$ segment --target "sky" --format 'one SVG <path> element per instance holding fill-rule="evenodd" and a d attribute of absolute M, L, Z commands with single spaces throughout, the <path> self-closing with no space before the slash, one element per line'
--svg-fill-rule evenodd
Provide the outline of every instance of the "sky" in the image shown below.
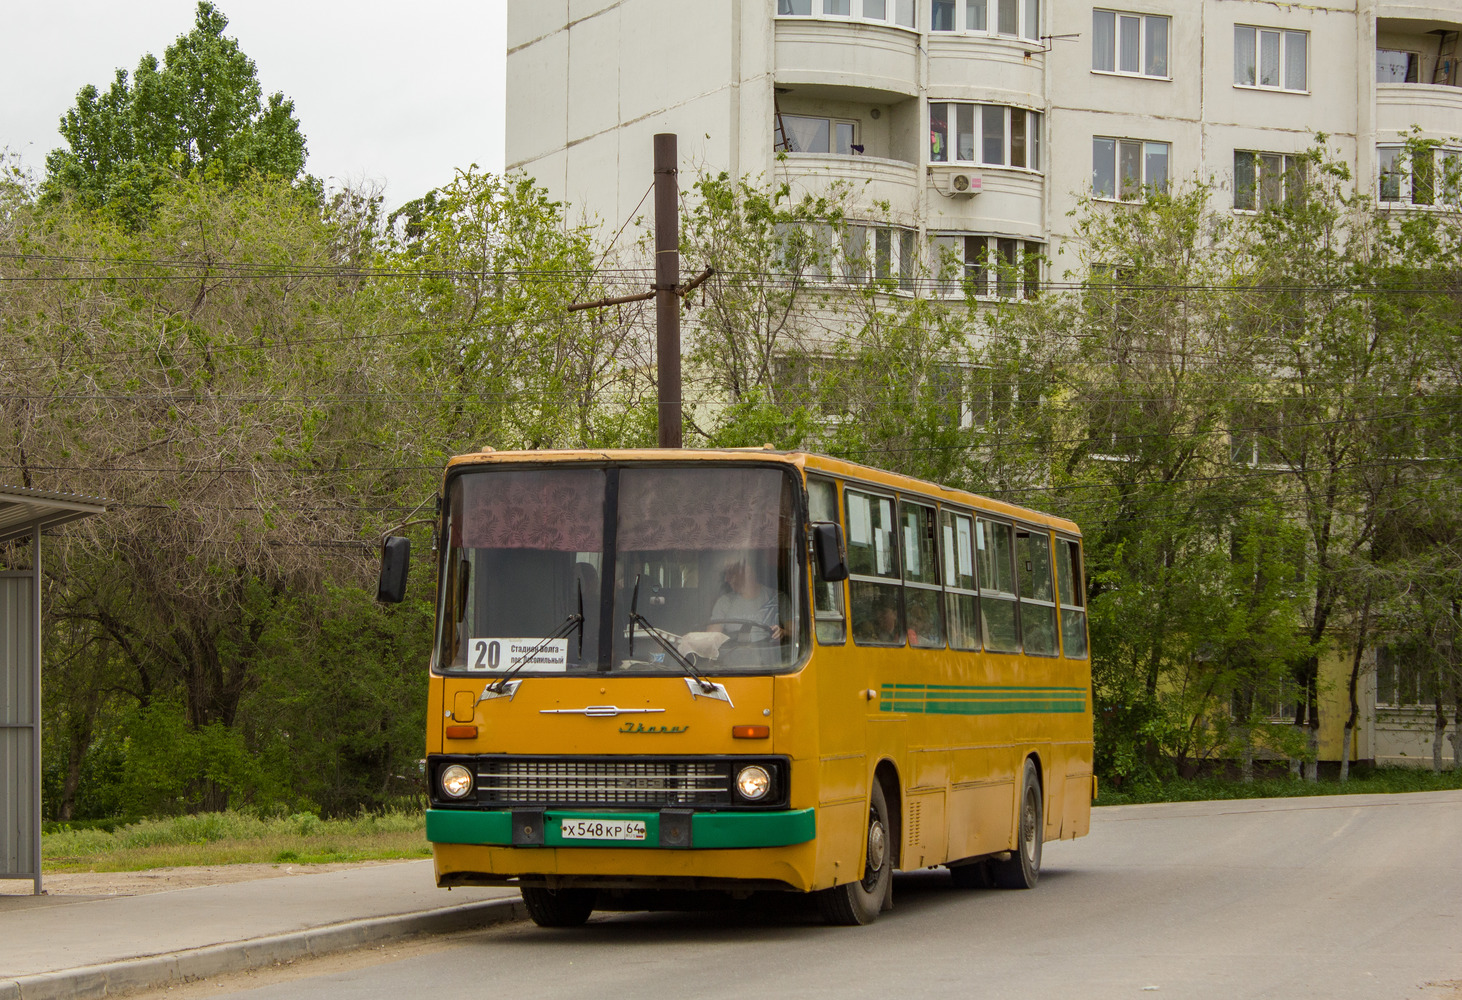
<path fill-rule="evenodd" d="M 307 140 L 307 172 L 336 183 L 377 185 L 391 209 L 451 180 L 454 170 L 472 165 L 500 173 L 504 158 L 505 45 L 506 0 L 349 0 L 214 0 L 230 21 L 226 32 L 254 62 L 265 95 L 280 91 L 295 102 L 295 115 Z M 64 144 L 55 126 L 88 82 L 105 91 L 119 66 L 132 73 L 145 51 L 160 57 L 175 38 L 193 28 L 197 0 L 13 0 L 0 21 L 0 144 L 40 177 L 48 151 Z"/>

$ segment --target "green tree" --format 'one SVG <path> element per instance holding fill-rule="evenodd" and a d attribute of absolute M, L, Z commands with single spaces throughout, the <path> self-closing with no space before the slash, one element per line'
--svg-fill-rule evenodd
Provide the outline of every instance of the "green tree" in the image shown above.
<path fill-rule="evenodd" d="M 474 166 L 393 216 L 388 243 L 378 261 L 388 273 L 371 288 L 398 329 L 411 332 L 410 350 L 401 356 L 400 377 L 413 388 L 410 411 L 398 415 L 420 442 L 420 456 L 439 462 L 452 454 L 485 446 L 534 448 L 607 445 L 634 440 L 637 431 L 633 412 L 653 389 L 645 377 L 644 341 L 634 317 L 601 310 L 569 313 L 567 305 L 607 294 L 596 274 L 598 259 L 588 230 L 566 224 L 562 207 L 527 177 L 501 177 L 481 172 Z"/>
<path fill-rule="evenodd" d="M 1168 766 L 1189 770 L 1221 748 L 1234 696 L 1243 706 L 1274 684 L 1272 674 L 1285 670 L 1284 656 L 1258 637 L 1247 649 L 1233 635 L 1285 617 L 1286 596 L 1259 584 L 1254 554 L 1240 562 L 1243 534 L 1252 532 L 1253 508 L 1268 501 L 1272 486 L 1232 463 L 1226 435 L 1243 442 L 1245 419 L 1236 424 L 1232 401 L 1263 375 L 1252 369 L 1246 331 L 1230 322 L 1230 302 L 1240 258 L 1229 225 L 1210 211 L 1210 188 L 1190 183 L 1173 193 L 1151 192 L 1140 204 L 1116 206 L 1089 201 L 1077 214 L 1076 247 L 1081 288 L 1066 304 L 1067 320 L 1054 329 L 1074 331 L 1061 360 L 1062 386 L 1049 402 L 1057 432 L 1047 455 L 1054 505 L 1084 527 L 1089 572 L 1093 667 L 1098 714 L 1100 768 L 1112 779 L 1160 777 Z M 1246 588 L 1233 578 L 1247 565 L 1253 579 Z"/>
<path fill-rule="evenodd" d="M 89 84 L 78 93 L 76 105 L 62 116 L 59 129 L 68 146 L 53 150 L 47 157 L 46 194 L 52 198 L 72 194 L 89 207 L 109 206 L 133 225 L 147 220 L 155 209 L 158 189 L 171 177 L 206 171 L 230 184 L 254 173 L 294 180 L 304 168 L 306 145 L 293 112 L 293 102 L 277 92 L 264 97 L 254 62 L 241 51 L 236 40 L 223 35 L 228 19 L 207 0 L 199 0 L 194 28 L 167 48 L 161 63 L 151 54 L 144 55 L 131 77 L 121 68 L 105 93 Z"/>

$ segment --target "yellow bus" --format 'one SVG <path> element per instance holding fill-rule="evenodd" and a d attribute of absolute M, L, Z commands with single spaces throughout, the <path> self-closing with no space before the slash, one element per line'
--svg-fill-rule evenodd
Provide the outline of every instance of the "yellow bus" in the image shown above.
<path fill-rule="evenodd" d="M 813 893 L 826 920 L 866 924 L 891 905 L 892 870 L 947 866 L 958 886 L 1032 887 L 1039 874 L 1043 842 L 1086 834 L 1093 795 L 1091 684 L 1079 529 L 1070 521 L 828 457 L 763 450 L 490 451 L 453 458 L 446 469 L 439 524 L 437 622 L 429 685 L 426 770 L 430 801 L 425 822 L 439 886 L 517 884 L 533 919 L 542 926 L 580 925 L 596 909 L 657 908 L 683 891 Z M 380 597 L 400 600 L 410 548 L 402 537 L 384 545 Z"/>

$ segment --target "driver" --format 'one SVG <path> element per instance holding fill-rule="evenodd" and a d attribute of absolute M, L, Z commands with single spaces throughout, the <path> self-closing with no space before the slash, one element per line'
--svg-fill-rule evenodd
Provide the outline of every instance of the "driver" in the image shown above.
<path fill-rule="evenodd" d="M 713 607 L 707 631 L 725 632 L 727 624 L 733 626 L 733 632 L 756 626 L 764 627 L 774 641 L 780 641 L 788 634 L 782 623 L 786 601 L 774 590 L 762 584 L 745 560 L 737 560 L 727 565 L 724 571 L 726 591 L 718 597 Z"/>

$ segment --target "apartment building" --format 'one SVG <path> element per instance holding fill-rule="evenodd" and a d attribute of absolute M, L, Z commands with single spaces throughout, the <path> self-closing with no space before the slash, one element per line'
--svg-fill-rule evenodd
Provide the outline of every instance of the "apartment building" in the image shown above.
<path fill-rule="evenodd" d="M 1304 4 L 1249 0 L 1120 0 L 1108 6 L 1070 0 L 543 0 L 509 6 L 506 163 L 533 176 L 553 194 L 614 229 L 634 211 L 651 179 L 651 136 L 664 130 L 679 134 L 682 167 L 762 176 L 808 190 L 843 180 L 855 194 L 855 214 L 892 225 L 890 264 L 938 245 L 975 259 L 1038 250 L 1054 261 L 1071 230 L 1070 210 L 1084 194 L 1117 200 L 1139 198 L 1142 188 L 1196 177 L 1214 181 L 1223 206 L 1242 213 L 1282 194 L 1287 158 L 1308 148 L 1320 131 L 1384 202 L 1412 206 L 1449 196 L 1430 181 L 1446 163 L 1410 166 L 1397 154 L 1412 128 L 1445 144 L 1436 157 L 1462 157 L 1462 78 L 1457 70 L 1462 0 L 1342 0 Z"/>
<path fill-rule="evenodd" d="M 1060 251 L 1074 230 L 1070 212 L 1081 197 L 1135 201 L 1144 187 L 1198 178 L 1214 183 L 1215 207 L 1242 214 L 1283 195 L 1287 169 L 1321 132 L 1381 202 L 1402 210 L 1459 198 L 1438 184 L 1448 157 L 1462 158 L 1461 0 L 1097 0 L 539 0 L 509 5 L 506 165 L 534 176 L 550 193 L 614 231 L 635 212 L 652 180 L 652 135 L 678 133 L 682 172 L 726 170 L 815 191 L 841 181 L 853 194 L 852 219 L 868 223 L 878 265 L 896 271 L 917 256 L 950 251 L 974 273 L 993 259 L 1017 262 L 1039 253 L 1054 278 L 1075 263 Z M 1394 663 L 1367 673 L 1359 756 L 1384 760 L 1430 760 L 1433 736 L 1426 712 L 1414 705 L 1418 682 Z M 1409 164 L 1398 154 L 1411 131 L 1442 142 L 1431 163 Z M 1016 281 L 989 280 L 988 296 L 1018 295 L 1025 281 L 1042 277 L 1027 264 Z M 1322 718 L 1344 717 L 1338 687 L 1325 694 Z M 1322 759 L 1339 757 L 1339 731 L 1327 734 Z"/>

